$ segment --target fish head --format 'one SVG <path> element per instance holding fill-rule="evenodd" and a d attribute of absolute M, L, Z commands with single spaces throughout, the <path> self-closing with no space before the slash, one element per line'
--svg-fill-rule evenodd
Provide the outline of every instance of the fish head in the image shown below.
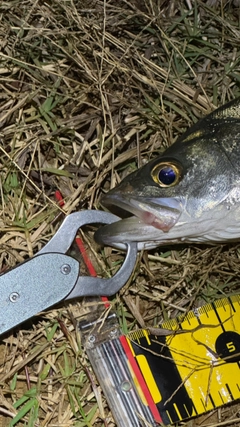
<path fill-rule="evenodd" d="M 237 118 L 232 112 L 236 110 L 229 103 L 227 115 L 223 108 L 216 111 L 196 124 L 162 154 L 128 176 L 116 187 L 108 192 L 102 199 L 102 204 L 110 210 L 114 209 L 114 213 L 127 212 L 130 216 L 110 225 L 106 225 L 98 230 L 95 235 L 98 242 L 118 247 L 124 247 L 123 244 L 129 241 L 138 242 L 138 249 L 149 249 L 165 244 L 187 242 L 204 242 L 225 240 L 226 238 L 222 229 L 228 225 L 229 210 L 236 211 L 235 206 L 239 207 L 240 203 L 240 173 L 237 169 L 239 164 L 237 158 L 240 146 L 240 114 Z"/>
<path fill-rule="evenodd" d="M 179 162 L 164 158 L 158 161 L 150 162 L 145 166 L 129 175 L 115 188 L 109 191 L 102 199 L 102 204 L 111 210 L 114 205 L 116 214 L 123 211 L 127 212 L 132 215 L 130 221 L 132 226 L 133 217 L 137 224 L 144 224 L 156 228 L 165 232 L 169 231 L 175 224 L 181 215 L 183 199 L 178 192 L 174 191 L 174 186 L 177 186 L 177 182 L 182 178 L 183 169 Z M 125 223 L 129 222 L 128 218 Z"/>

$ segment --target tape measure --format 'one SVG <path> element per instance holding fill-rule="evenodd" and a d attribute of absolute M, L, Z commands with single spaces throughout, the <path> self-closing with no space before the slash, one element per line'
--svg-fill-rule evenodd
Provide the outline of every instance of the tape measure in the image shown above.
<path fill-rule="evenodd" d="M 129 334 L 127 340 L 132 353 L 137 362 L 155 404 L 160 414 L 163 423 L 167 424 L 176 422 L 190 417 L 199 415 L 227 403 L 240 398 L 240 294 L 231 297 L 222 299 L 201 307 L 177 319 L 170 320 L 161 325 L 161 328 L 171 331 L 168 336 L 155 336 L 146 330 L 135 331 Z"/>
<path fill-rule="evenodd" d="M 176 319 L 170 320 L 161 325 L 161 329 L 165 330 L 165 335 L 160 336 L 151 334 L 148 330 L 140 330 L 131 332 L 128 336 L 122 334 L 115 314 L 111 313 L 106 317 L 101 315 L 86 319 L 79 324 L 85 348 L 93 368 L 106 397 L 118 427 L 157 427 L 159 423 L 170 424 L 199 415 L 240 398 L 240 295 L 218 300 L 211 304 L 207 304 Z"/>

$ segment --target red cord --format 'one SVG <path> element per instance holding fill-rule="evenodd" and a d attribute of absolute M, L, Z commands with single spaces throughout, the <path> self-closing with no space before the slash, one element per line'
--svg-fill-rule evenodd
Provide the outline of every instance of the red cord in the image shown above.
<path fill-rule="evenodd" d="M 60 207 L 63 207 L 64 205 L 64 200 L 59 190 L 56 190 L 55 193 L 55 197 Z"/>
<path fill-rule="evenodd" d="M 85 247 L 81 238 L 77 237 L 75 240 L 81 254 L 84 262 L 87 268 L 90 275 L 94 277 L 97 277 L 97 274 L 95 269 L 90 259 L 87 254 Z M 56 190 L 55 193 L 55 197 L 58 202 L 60 207 L 63 207 L 64 205 L 64 200 L 59 190 Z M 105 305 L 107 309 L 109 307 L 108 300 L 108 298 L 103 296 L 102 298 L 101 296 L 102 301 L 106 303 Z"/>
<path fill-rule="evenodd" d="M 77 237 L 75 240 L 80 251 L 85 264 L 88 270 L 90 275 L 94 277 L 98 276 L 97 275 L 96 271 L 93 265 L 86 252 L 86 250 L 84 246 L 83 241 L 82 242 L 81 238 Z"/>

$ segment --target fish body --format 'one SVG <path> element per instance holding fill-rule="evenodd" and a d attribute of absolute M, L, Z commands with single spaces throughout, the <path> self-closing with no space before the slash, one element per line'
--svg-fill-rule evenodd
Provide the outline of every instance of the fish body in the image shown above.
<path fill-rule="evenodd" d="M 109 191 L 102 199 L 102 204 L 111 211 L 111 207 L 119 208 L 131 213 L 131 217 L 123 219 L 113 224 L 102 227 L 96 233 L 96 240 L 101 243 L 118 247 L 124 247 L 124 243 L 130 241 L 137 241 L 139 249 L 150 249 L 162 245 L 185 242 L 210 243 L 233 241 L 240 239 L 240 97 L 213 112 L 195 124 L 162 154 L 128 176 L 115 188 Z"/>

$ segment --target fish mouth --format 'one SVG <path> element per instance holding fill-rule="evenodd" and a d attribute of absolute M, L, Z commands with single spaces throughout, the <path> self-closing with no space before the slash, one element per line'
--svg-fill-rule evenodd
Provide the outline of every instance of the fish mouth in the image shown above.
<path fill-rule="evenodd" d="M 119 192 L 112 190 L 103 197 L 101 201 L 102 205 L 113 211 L 119 216 L 123 213 L 132 215 L 114 223 L 100 227 L 95 234 L 94 238 L 98 243 L 120 248 L 124 248 L 124 244 L 131 241 L 139 242 L 138 248 L 149 248 L 158 246 L 162 235 L 163 241 L 165 236 L 178 221 L 182 211 L 181 202 L 174 198 L 157 198 L 142 196 L 123 195 Z M 158 236 L 156 244 L 156 233 Z"/>

